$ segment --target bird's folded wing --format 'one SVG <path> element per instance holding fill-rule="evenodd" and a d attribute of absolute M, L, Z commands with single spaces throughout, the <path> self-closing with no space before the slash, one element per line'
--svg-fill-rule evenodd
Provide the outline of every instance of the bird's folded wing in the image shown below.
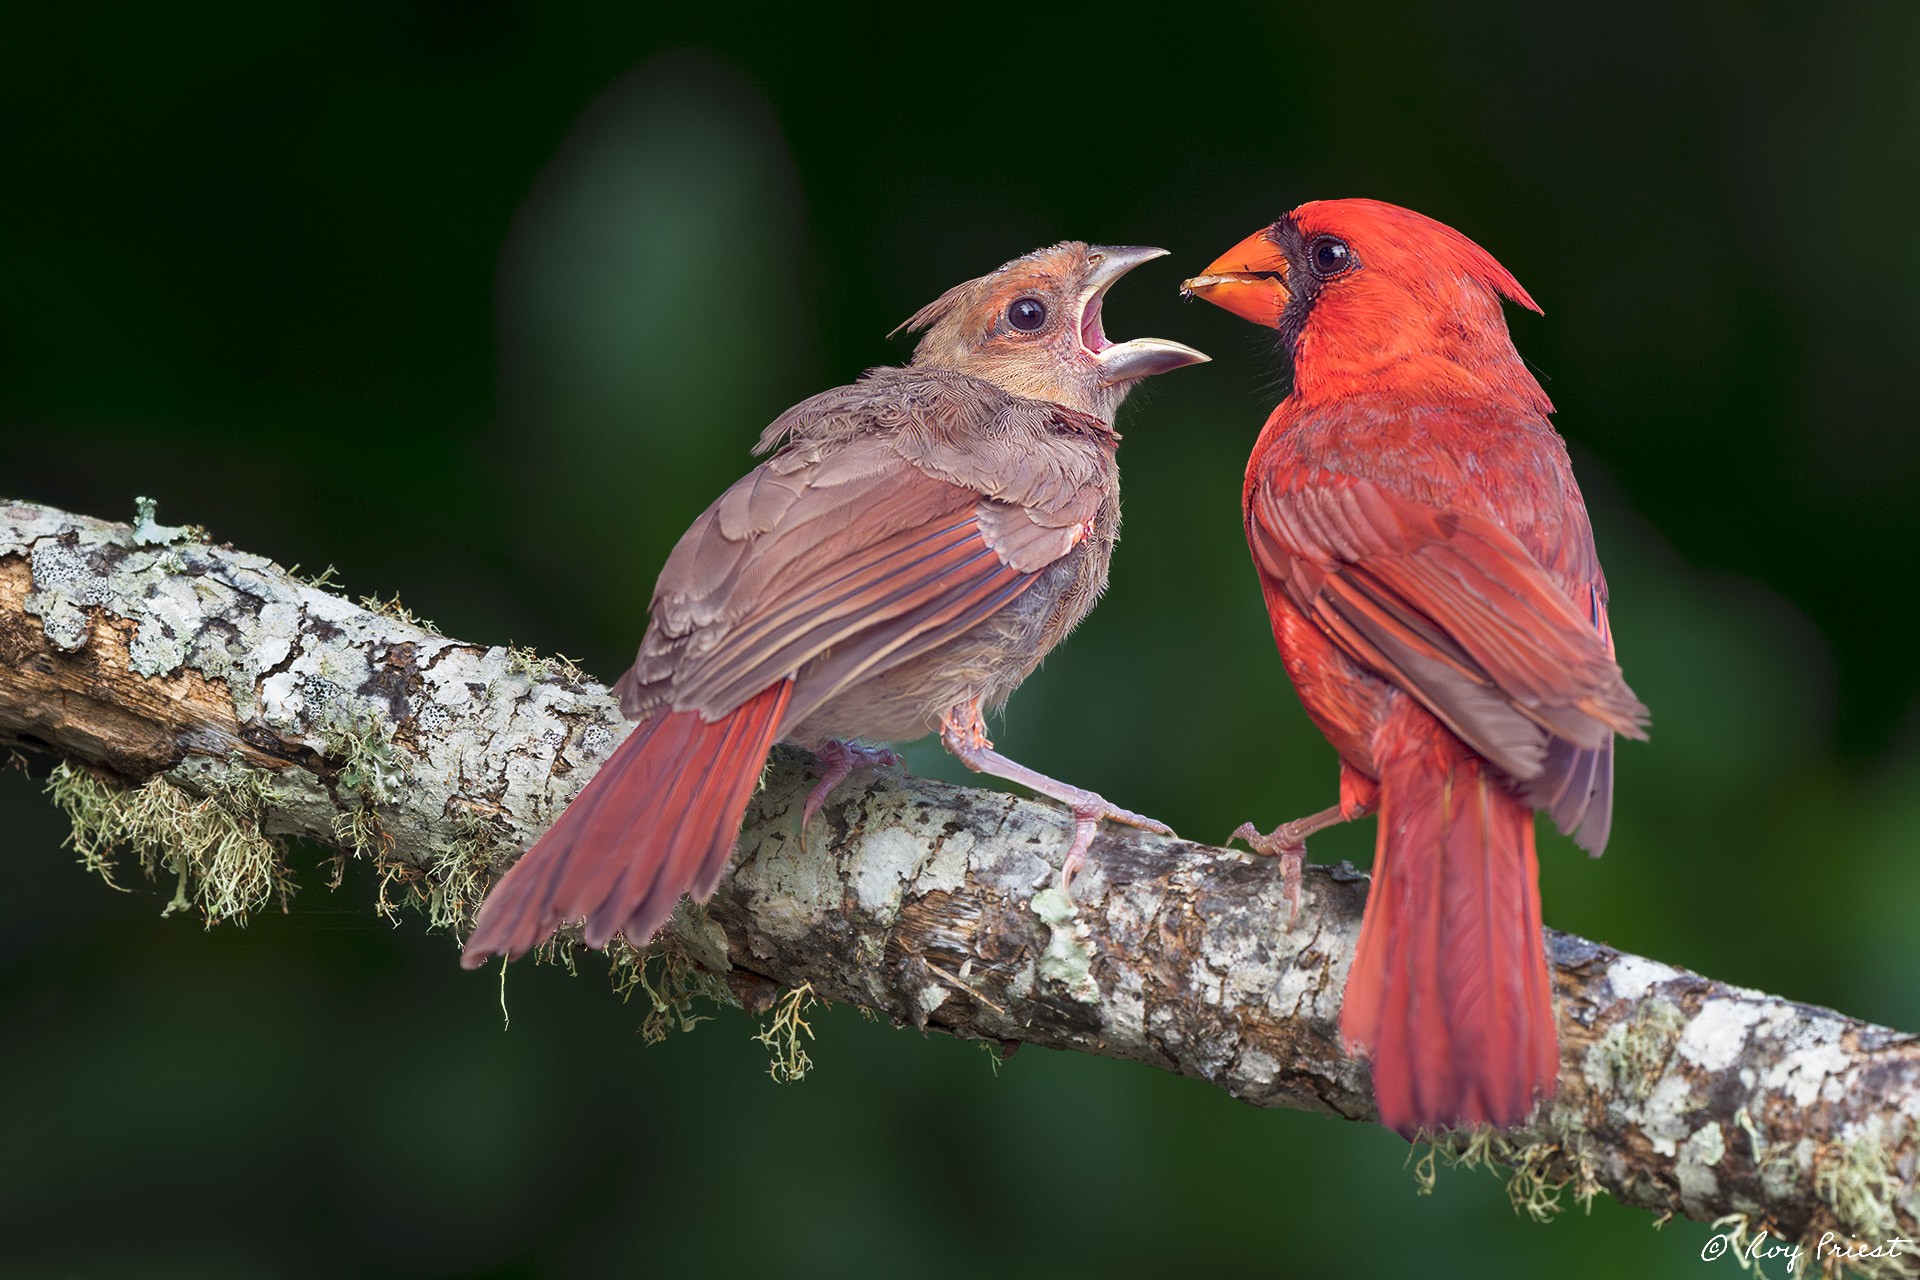
<path fill-rule="evenodd" d="M 1249 533 L 1261 571 L 1272 576 L 1343 651 L 1414 696 L 1466 742 L 1518 780 L 1534 780 L 1550 769 L 1550 754 L 1597 752 L 1617 733 L 1644 738 L 1645 709 L 1624 682 L 1600 618 L 1589 617 L 1505 528 L 1482 516 L 1436 508 L 1389 493 L 1367 480 L 1339 480 L 1279 493 L 1263 485 L 1249 510 Z"/>
<path fill-rule="evenodd" d="M 1054 510 L 1003 502 L 945 478 L 903 455 L 896 432 L 789 446 L 738 482 L 691 527 L 667 563 L 653 601 L 653 621 L 633 670 L 622 681 L 623 706 L 632 715 L 658 705 L 722 715 L 777 680 L 799 676 L 785 723 L 793 723 L 852 682 L 920 655 L 983 621 L 1025 591 L 1043 569 L 1066 554 L 1086 533 L 1079 523 Z"/>

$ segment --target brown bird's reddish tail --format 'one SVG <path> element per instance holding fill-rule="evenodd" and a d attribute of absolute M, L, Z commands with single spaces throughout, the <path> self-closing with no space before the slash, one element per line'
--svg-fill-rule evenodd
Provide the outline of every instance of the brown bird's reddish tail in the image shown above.
<path fill-rule="evenodd" d="M 783 679 L 710 724 L 694 711 L 661 711 L 647 719 L 625 740 L 556 822 L 491 891 L 463 951 L 462 965 L 474 969 L 498 953 L 515 959 L 541 943 L 563 922 L 584 919 L 586 944 L 597 948 L 622 931 L 634 945 L 644 945 L 669 915 L 683 893 L 704 902 L 718 883 L 791 694 L 792 681 Z"/>
<path fill-rule="evenodd" d="M 1554 1092 L 1558 1053 L 1544 946 L 1532 807 L 1507 789 L 1489 766 L 1425 712 L 1402 700 L 1379 738 L 1382 743 L 1379 823 L 1374 875 L 1342 1010 L 1341 1032 L 1350 1049 L 1371 1057 L 1381 1123 L 1401 1133 L 1471 1124 L 1510 1126 L 1525 1120 L 1536 1099 Z"/>

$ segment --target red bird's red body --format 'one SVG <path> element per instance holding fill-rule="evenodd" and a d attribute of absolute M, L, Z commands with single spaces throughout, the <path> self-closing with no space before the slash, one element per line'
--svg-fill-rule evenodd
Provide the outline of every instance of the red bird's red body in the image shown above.
<path fill-rule="evenodd" d="M 1314 829 L 1379 811 L 1374 877 L 1342 1010 L 1342 1038 L 1371 1059 L 1381 1121 L 1394 1129 L 1520 1122 L 1557 1081 L 1558 1055 L 1541 923 L 1532 813 L 1540 808 L 1596 856 L 1609 834 L 1614 734 L 1644 737 L 1645 714 L 1614 661 L 1604 576 L 1563 443 L 1546 418 L 1553 407 L 1514 351 L 1501 311 L 1502 297 L 1538 309 L 1494 258 L 1455 231 L 1411 211 L 1362 199 L 1309 203 L 1229 251 L 1187 290 L 1280 332 L 1294 387 L 1268 420 L 1250 458 L 1244 489 L 1245 525 L 1281 656 L 1308 714 L 1341 755 L 1339 805 L 1260 840 L 1270 853 L 1297 849 Z"/>

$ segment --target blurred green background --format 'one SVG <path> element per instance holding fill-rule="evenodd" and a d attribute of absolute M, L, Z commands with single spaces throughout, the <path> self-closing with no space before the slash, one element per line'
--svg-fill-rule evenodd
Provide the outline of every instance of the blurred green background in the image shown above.
<path fill-rule="evenodd" d="M 354 593 L 395 592 L 454 636 L 566 651 L 609 680 L 629 661 L 653 578 L 674 537 L 742 468 L 761 425 L 795 400 L 910 350 L 885 332 L 948 285 L 1058 238 L 1165 245 L 1174 255 L 1121 285 L 1106 311 L 1110 333 L 1183 338 L 1217 357 L 1140 392 L 1123 414 L 1127 525 L 1106 604 L 1016 699 L 999 740 L 1012 755 L 1209 839 L 1317 809 L 1334 795 L 1334 757 L 1300 713 L 1272 650 L 1237 521 L 1240 468 L 1278 385 L 1269 334 L 1175 297 L 1177 279 L 1302 199 L 1365 194 L 1416 206 L 1484 242 L 1547 307 L 1512 324 L 1558 406 L 1598 528 L 1627 676 L 1654 711 L 1654 740 L 1622 750 L 1614 844 L 1597 864 L 1554 835 L 1543 853 L 1549 922 L 1724 978 L 1920 1031 L 1920 666 L 1912 658 L 1920 441 L 1909 387 L 1920 336 L 1920 6 L 1520 3 L 836 9 L 449 3 L 11 7 L 0 52 L 7 199 L 0 203 L 0 493 L 125 519 L 137 494 L 245 549 L 339 572 Z M 34 776 L 0 772 L 0 1144 L 0 1272 L 24 1276 L 1161 1273 L 1700 1276 L 1706 1228 L 1601 1205 L 1543 1227 L 1515 1218 L 1494 1178 L 1454 1172 L 1422 1199 L 1391 1134 L 1301 1114 L 1259 1112 L 1148 1069 L 1027 1050 L 995 1074 L 977 1047 L 827 1014 L 804 1083 L 777 1087 L 737 1011 L 648 1049 L 598 970 L 515 969 L 503 1032 L 495 976 L 458 970 L 452 939 L 376 921 L 364 870 L 331 895 L 309 850 L 293 913 L 211 931 L 160 917 L 164 888 L 114 893 L 78 870 Z M 1316 859 L 1368 856 L 1370 825 L 1316 840 Z M 954 775 L 925 745 L 912 767 Z"/>

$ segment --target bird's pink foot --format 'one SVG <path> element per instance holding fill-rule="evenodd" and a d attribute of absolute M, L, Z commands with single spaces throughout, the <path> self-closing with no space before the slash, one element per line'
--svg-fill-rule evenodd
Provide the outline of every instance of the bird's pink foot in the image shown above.
<path fill-rule="evenodd" d="M 994 752 L 981 718 L 980 700 L 977 696 L 956 707 L 941 718 L 941 736 L 944 747 L 969 768 L 1017 783 L 1070 808 L 1075 830 L 1061 870 L 1061 891 L 1071 900 L 1072 879 L 1084 865 L 1100 821 L 1113 821 L 1163 835 L 1174 834 L 1165 823 L 1116 807 L 1096 793 L 1062 783 Z"/>
<path fill-rule="evenodd" d="M 1271 832 L 1263 834 L 1250 822 L 1244 823 L 1228 838 L 1242 840 L 1257 855 L 1278 858 L 1280 865 L 1283 885 L 1290 906 L 1289 927 L 1295 922 L 1300 905 L 1307 837 L 1348 819 L 1337 804 L 1318 813 L 1280 825 Z"/>
<path fill-rule="evenodd" d="M 895 751 L 885 748 L 870 748 L 839 740 L 828 740 L 815 750 L 822 765 L 822 776 L 805 801 L 800 824 L 800 833 L 804 844 L 808 827 L 833 790 L 853 772 L 860 769 L 897 766 L 902 760 Z"/>
<path fill-rule="evenodd" d="M 1300 904 L 1306 850 L 1303 840 L 1289 845 L 1282 843 L 1286 827 L 1281 828 L 1271 835 L 1263 835 L 1249 822 L 1241 825 L 1229 838 L 1243 840 L 1256 854 L 1279 859 L 1283 887 L 1289 903 L 1289 929 L 1296 920 Z"/>
<path fill-rule="evenodd" d="M 1062 865 L 1060 883 L 1062 893 L 1071 901 L 1072 881 L 1085 863 L 1087 854 L 1101 821 L 1112 821 L 1162 835 L 1174 835 L 1172 828 L 1163 823 L 1117 807 L 1095 793 L 1079 791 L 1076 798 L 1046 792 L 1070 806 L 1074 823 L 1074 836 Z M 1063 792 L 1078 790 L 1062 787 Z"/>

